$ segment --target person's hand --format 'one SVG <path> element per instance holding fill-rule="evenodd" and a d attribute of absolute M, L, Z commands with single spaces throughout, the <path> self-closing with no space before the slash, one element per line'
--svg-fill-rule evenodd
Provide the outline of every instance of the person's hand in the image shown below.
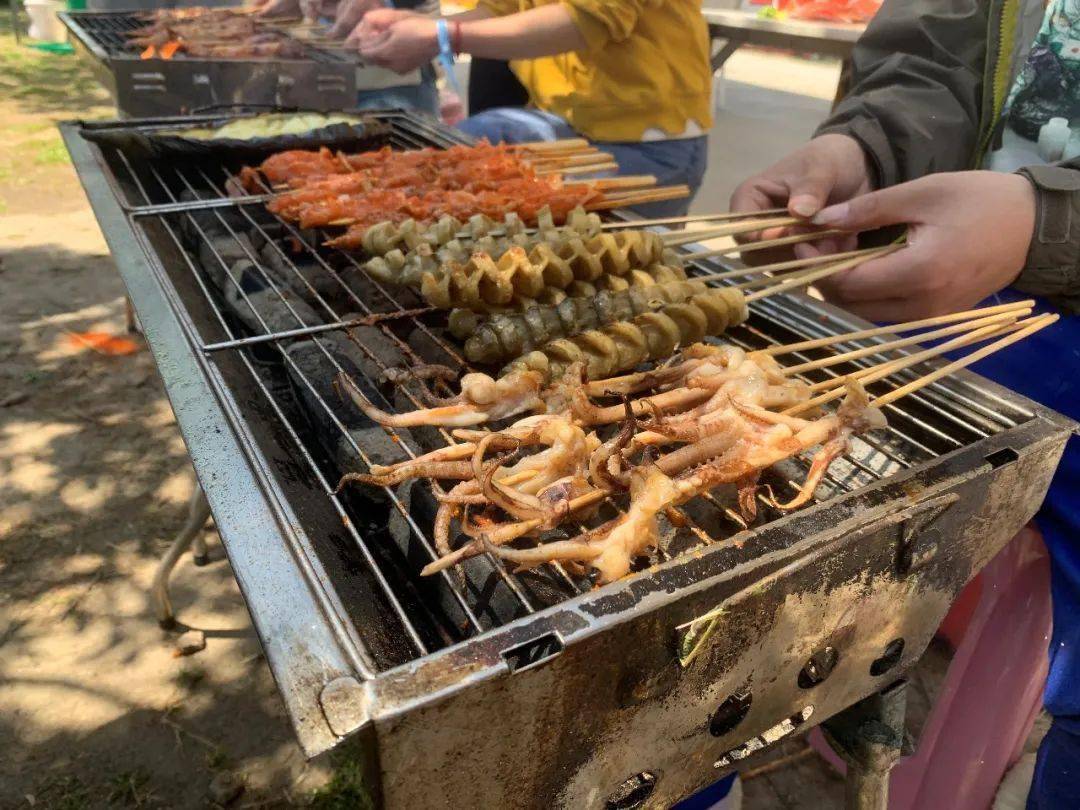
<path fill-rule="evenodd" d="M 336 19 L 338 7 L 338 0 L 299 0 L 302 16 L 306 21 L 313 22 L 325 19 Z"/>
<path fill-rule="evenodd" d="M 328 32 L 329 37 L 342 38 L 349 36 L 353 31 L 369 13 L 378 10 L 385 10 L 382 0 L 341 0 L 334 15 L 335 22 Z M 407 15 L 412 12 L 399 12 Z"/>
<path fill-rule="evenodd" d="M 871 321 L 899 322 L 965 310 L 1012 283 L 1023 269 L 1034 229 L 1036 209 L 1034 187 L 1024 176 L 983 171 L 938 174 L 861 196 L 824 209 L 813 218 L 814 224 L 855 232 L 902 224 L 907 226 L 907 247 L 816 284 L 827 299 Z"/>
<path fill-rule="evenodd" d="M 380 10 L 368 14 L 346 41 L 346 45 L 355 44 L 364 60 L 390 69 L 398 73 L 404 73 L 430 62 L 438 55 L 439 49 L 435 20 L 419 14 L 393 15 Z"/>
<path fill-rule="evenodd" d="M 257 10 L 256 15 L 262 18 L 272 18 L 279 17 L 294 18 L 301 14 L 301 5 L 300 0 L 253 0 L 252 4 Z"/>
<path fill-rule="evenodd" d="M 736 212 L 751 212 L 785 208 L 794 216 L 810 218 L 827 205 L 845 201 L 871 190 L 870 172 L 865 154 L 857 141 L 845 135 L 827 134 L 816 138 L 762 172 L 744 181 L 735 191 L 730 202 L 730 210 Z M 744 258 L 749 262 L 762 263 L 785 260 L 793 254 L 800 258 L 855 249 L 854 235 L 846 237 L 828 237 L 815 243 L 801 243 L 791 248 L 747 253 Z M 745 243 L 803 232 L 805 228 L 784 228 L 744 235 L 737 238 Z"/>

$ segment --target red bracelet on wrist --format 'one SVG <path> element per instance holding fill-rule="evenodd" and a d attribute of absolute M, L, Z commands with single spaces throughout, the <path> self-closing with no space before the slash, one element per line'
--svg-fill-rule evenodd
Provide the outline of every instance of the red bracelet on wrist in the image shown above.
<path fill-rule="evenodd" d="M 451 45 L 453 53 L 458 56 L 462 51 L 462 31 L 461 22 L 456 20 L 452 22 Z"/>

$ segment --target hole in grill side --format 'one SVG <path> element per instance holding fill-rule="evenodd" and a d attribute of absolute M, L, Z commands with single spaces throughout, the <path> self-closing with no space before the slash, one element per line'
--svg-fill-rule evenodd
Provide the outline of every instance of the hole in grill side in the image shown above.
<path fill-rule="evenodd" d="M 905 642 L 903 638 L 898 638 L 888 643 L 883 651 L 882 655 L 871 664 L 869 671 L 871 676 L 877 677 L 886 673 L 894 667 L 901 659 L 905 646 Z"/>
<path fill-rule="evenodd" d="M 752 704 L 752 693 L 747 689 L 732 694 L 722 702 L 710 719 L 709 730 L 711 735 L 717 737 L 723 736 L 736 728 L 748 714 Z"/>
<path fill-rule="evenodd" d="M 605 803 L 606 810 L 633 810 L 643 805 L 655 790 L 658 779 L 656 774 L 646 771 L 629 778 L 621 784 L 616 789 L 607 799 Z"/>
<path fill-rule="evenodd" d="M 1019 454 L 1013 448 L 1006 447 L 985 456 L 985 460 L 990 464 L 992 469 L 996 469 L 1018 460 Z"/>
<path fill-rule="evenodd" d="M 507 666 L 508 670 L 512 674 L 539 666 L 562 652 L 564 648 L 562 640 L 557 633 L 551 632 L 529 641 L 502 651 L 501 655 Z"/>
<path fill-rule="evenodd" d="M 840 655 L 838 650 L 832 646 L 827 646 L 812 654 L 800 672 L 797 679 L 798 685 L 801 689 L 810 689 L 822 683 L 831 675 L 839 661 Z"/>

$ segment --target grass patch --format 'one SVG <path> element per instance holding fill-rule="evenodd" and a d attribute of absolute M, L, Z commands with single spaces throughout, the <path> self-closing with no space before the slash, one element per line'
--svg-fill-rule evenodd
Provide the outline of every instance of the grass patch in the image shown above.
<path fill-rule="evenodd" d="M 118 805 L 126 807 L 143 807 L 154 798 L 154 792 L 148 785 L 151 777 L 145 771 L 138 770 L 117 774 L 108 779 L 106 801 L 111 805 Z"/>
<path fill-rule="evenodd" d="M 312 793 L 307 806 L 316 810 L 372 810 L 373 804 L 369 793 L 364 784 L 362 767 L 353 759 L 339 758 L 334 765 L 334 774 L 328 783 Z"/>
<path fill-rule="evenodd" d="M 36 804 L 56 810 L 88 810 L 94 806 L 90 791 L 78 778 L 70 776 L 49 777 L 37 786 L 35 797 Z"/>
<path fill-rule="evenodd" d="M 0 98 L 14 99 L 23 112 L 68 112 L 86 107 L 107 103 L 107 97 L 85 62 L 75 54 L 63 55 L 47 53 L 15 43 L 9 15 L 5 8 L 0 15 Z"/>
<path fill-rule="evenodd" d="M 187 691 L 192 691 L 199 687 L 205 680 L 207 673 L 202 667 L 186 667 L 178 671 L 173 680 L 177 686 Z"/>
<path fill-rule="evenodd" d="M 42 166 L 50 166 L 65 165 L 69 163 L 69 155 L 67 150 L 62 141 L 58 139 L 55 142 L 47 143 L 38 147 L 34 155 L 34 164 Z"/>

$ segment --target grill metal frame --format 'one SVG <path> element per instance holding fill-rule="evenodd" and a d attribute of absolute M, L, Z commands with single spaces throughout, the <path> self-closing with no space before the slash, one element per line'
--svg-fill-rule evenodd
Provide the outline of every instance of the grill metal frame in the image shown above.
<path fill-rule="evenodd" d="M 520 578 L 496 566 L 491 581 L 516 608 L 494 622 L 450 571 L 433 587 L 440 605 L 427 604 L 433 593 L 389 584 L 356 520 L 356 505 L 331 495 L 332 485 L 260 375 L 253 347 L 197 297 L 214 300 L 194 263 L 185 268 L 180 220 L 257 207 L 261 198 L 224 199 L 213 193 L 187 202 L 148 194 L 141 205 L 117 179 L 115 166 L 70 123 L 61 126 L 64 137 L 145 329 L 194 463 L 301 744 L 312 755 L 352 734 L 378 800 L 389 806 L 469 802 L 601 805 L 606 794 L 635 772 L 661 773 L 648 804 L 661 807 L 707 782 L 752 748 L 754 739 L 796 716 L 800 726 L 815 724 L 893 680 L 920 656 L 955 593 L 1036 512 L 1073 423 L 972 374 L 958 374 L 889 409 L 893 439 L 869 438 L 855 458 L 831 472 L 829 501 L 710 542 L 619 583 L 591 592 L 558 568 L 549 576 L 568 598 L 544 608 Z M 758 305 L 762 317 L 732 337 L 755 344 L 774 339 L 779 326 L 808 338 L 860 328 L 859 320 L 805 296 L 786 296 Z M 371 572 L 342 597 L 322 536 L 345 534 Z M 724 604 L 708 653 L 681 669 L 674 653 L 690 621 Z M 808 694 L 794 685 L 804 657 L 827 642 L 843 650 L 837 674 Z M 711 710 L 749 683 L 755 693 L 750 713 L 738 726 L 714 738 L 707 729 Z M 457 142 L 456 135 L 403 113 L 391 113 L 400 146 Z M 905 637 L 904 658 L 885 676 L 870 677 L 869 665 L 891 639 Z M 452 614 L 462 622 L 458 635 L 447 629 L 434 645 L 415 610 Z M 394 502 L 422 552 L 430 554 L 430 542 L 402 503 Z M 391 637 L 382 648 L 356 619 L 366 615 Z M 512 779 L 489 773 L 494 760 L 514 766 Z M 268 344 L 289 362 L 280 330 Z M 516 741 L 485 733 L 515 725 Z M 645 732 L 652 747 L 629 744 Z"/>
<path fill-rule="evenodd" d="M 139 22 L 131 11 L 66 11 L 58 15 L 71 34 L 77 51 L 90 63 L 97 78 L 106 87 L 121 114 L 132 117 L 176 115 L 213 107 L 244 105 L 261 105 L 331 111 L 355 106 L 357 94 L 357 63 L 309 44 L 302 43 L 309 55 L 307 59 L 140 59 L 138 49 L 123 50 L 119 42 L 123 32 Z M 108 30 L 96 30 L 108 24 Z"/>

